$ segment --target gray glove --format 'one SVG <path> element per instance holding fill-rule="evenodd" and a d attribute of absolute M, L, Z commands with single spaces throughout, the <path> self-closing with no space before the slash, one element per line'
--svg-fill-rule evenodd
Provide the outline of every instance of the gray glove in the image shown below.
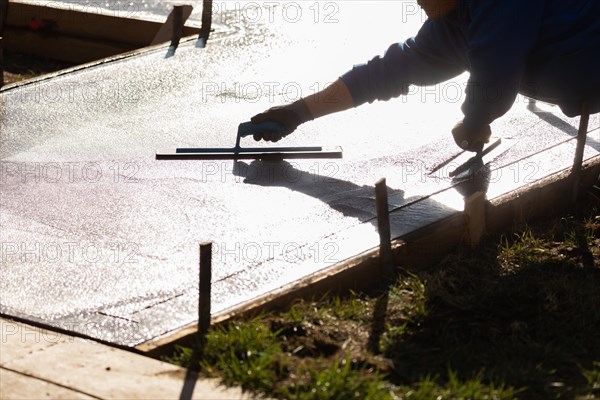
<path fill-rule="evenodd" d="M 283 132 L 266 131 L 262 132 L 254 133 L 253 137 L 257 141 L 263 140 L 275 142 L 295 131 L 298 126 L 303 123 L 314 119 L 304 101 L 301 99 L 293 103 L 285 106 L 279 106 L 273 107 L 262 113 L 258 114 L 251 118 L 252 124 L 257 124 L 268 121 L 280 124 L 283 128 Z"/>
<path fill-rule="evenodd" d="M 476 131 L 469 129 L 461 121 L 456 124 L 452 130 L 453 137 L 457 145 L 464 150 L 474 152 L 481 152 L 485 143 L 488 143 L 491 136 L 491 129 L 489 125 L 485 125 L 480 129 Z"/>

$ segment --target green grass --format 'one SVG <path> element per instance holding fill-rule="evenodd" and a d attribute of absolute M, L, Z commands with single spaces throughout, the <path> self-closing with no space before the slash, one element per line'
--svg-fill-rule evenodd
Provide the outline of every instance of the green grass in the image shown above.
<path fill-rule="evenodd" d="M 242 384 L 244 388 L 262 391 L 269 391 L 273 381 L 285 375 L 285 371 L 278 369 L 277 357 L 282 351 L 277 339 L 277 333 L 271 331 L 268 326 L 264 326 L 258 319 L 241 323 L 235 323 L 222 327 L 214 327 L 207 336 L 199 362 L 200 368 L 210 375 L 220 375 L 227 384 Z M 189 368 L 196 358 L 191 348 L 179 348 L 176 357 L 172 360 Z"/>
<path fill-rule="evenodd" d="M 479 249 L 459 248 L 439 264 L 419 269 L 404 266 L 394 284 L 368 293 L 353 293 L 343 297 L 326 298 L 319 301 L 299 301 L 288 310 L 212 327 L 199 360 L 191 365 L 193 349 L 180 349 L 170 361 L 200 369 L 204 374 L 220 377 L 227 384 L 241 385 L 244 389 L 276 398 L 301 399 L 600 399 L 600 220 L 594 207 L 587 207 L 585 212 L 536 223 L 504 234 L 488 237 Z"/>

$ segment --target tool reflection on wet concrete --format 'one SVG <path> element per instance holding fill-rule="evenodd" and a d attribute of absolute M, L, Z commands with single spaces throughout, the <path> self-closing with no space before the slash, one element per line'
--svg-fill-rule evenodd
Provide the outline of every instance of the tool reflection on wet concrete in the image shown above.
<path fill-rule="evenodd" d="M 501 138 L 498 139 L 481 151 L 479 152 L 464 163 L 460 165 L 454 170 L 449 172 L 449 177 L 455 177 L 466 171 L 470 170 L 474 166 L 481 165 L 483 161 L 483 157 L 487 155 L 500 146 L 502 142 Z"/>
<path fill-rule="evenodd" d="M 483 158 L 486 157 L 489 159 L 487 163 L 505 152 L 515 144 L 515 140 L 496 138 L 492 143 L 476 154 L 460 164 L 448 173 L 449 178 L 458 178 L 466 172 L 470 172 L 471 173 L 484 166 Z M 430 176 L 459 159 L 467 152 L 463 150 L 434 167 L 428 174 Z"/>
<path fill-rule="evenodd" d="M 342 158 L 342 150 L 340 146 L 332 147 L 311 146 L 309 147 L 240 147 L 240 138 L 252 135 L 257 132 L 269 131 L 280 132 L 284 129 L 280 124 L 273 122 L 265 122 L 257 124 L 249 122 L 239 124 L 235 146 L 231 148 L 179 148 L 160 151 L 156 153 L 156 159 L 199 159 L 204 160 L 227 159 L 261 159 L 265 160 L 290 159 L 331 158 Z"/>

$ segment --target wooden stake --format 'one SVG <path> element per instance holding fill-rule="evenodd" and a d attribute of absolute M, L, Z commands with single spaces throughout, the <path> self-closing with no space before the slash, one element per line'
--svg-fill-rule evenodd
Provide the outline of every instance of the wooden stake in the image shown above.
<path fill-rule="evenodd" d="M 211 290 L 212 268 L 212 242 L 204 242 L 200 244 L 199 286 L 198 326 L 198 332 L 202 341 L 207 334 L 211 321 Z"/>
<path fill-rule="evenodd" d="M 389 283 L 393 279 L 394 263 L 391 247 L 391 235 L 389 217 L 386 179 L 382 178 L 376 182 L 375 186 L 377 219 L 378 225 L 378 230 L 380 238 L 380 259 L 383 279 Z"/>
<path fill-rule="evenodd" d="M 479 191 L 464 199 L 464 213 L 467 220 L 467 230 L 465 240 L 466 244 L 475 247 L 479 245 L 481 238 L 485 232 L 486 228 L 485 215 L 485 202 L 486 196 L 484 192 Z"/>

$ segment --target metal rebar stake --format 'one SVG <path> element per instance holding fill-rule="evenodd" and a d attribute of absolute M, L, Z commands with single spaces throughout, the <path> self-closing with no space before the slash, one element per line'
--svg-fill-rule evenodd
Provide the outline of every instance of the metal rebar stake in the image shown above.
<path fill-rule="evenodd" d="M 200 339 L 203 343 L 211 323 L 211 290 L 212 268 L 212 242 L 204 242 L 200 244 L 199 286 L 198 324 L 198 332 L 200 336 Z"/>
<path fill-rule="evenodd" d="M 202 17 L 200 37 L 204 38 L 204 44 L 208 41 L 212 26 L 212 10 L 213 0 L 203 0 Z"/>
<path fill-rule="evenodd" d="M 183 33 L 183 5 L 175 5 L 173 9 L 173 29 L 170 47 L 177 48 L 182 37 Z"/>

